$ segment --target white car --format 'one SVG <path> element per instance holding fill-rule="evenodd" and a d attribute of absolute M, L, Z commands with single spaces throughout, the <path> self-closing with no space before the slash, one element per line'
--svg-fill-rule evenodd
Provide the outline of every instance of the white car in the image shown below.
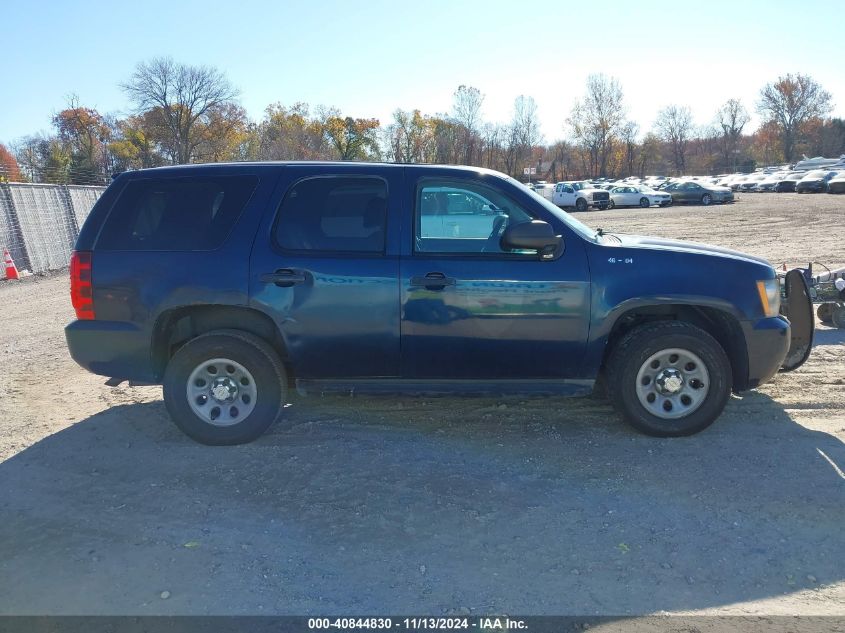
<path fill-rule="evenodd" d="M 788 172 L 775 172 L 766 175 L 766 177 L 758 182 L 754 190 L 758 192 L 774 191 L 778 183 L 788 175 Z"/>
<path fill-rule="evenodd" d="M 555 190 L 555 185 L 548 183 L 543 182 L 534 184 L 533 189 L 534 191 L 550 201 L 554 200 L 553 199 L 553 195 Z"/>
<path fill-rule="evenodd" d="M 670 194 L 662 193 L 644 185 L 638 186 L 628 186 L 616 187 L 610 190 L 610 208 L 629 206 L 638 206 L 643 208 L 647 208 L 653 205 L 668 206 L 672 204 L 672 198 Z"/>
<path fill-rule="evenodd" d="M 596 188 L 590 183 L 584 181 L 580 182 L 560 182 L 555 185 L 552 202 L 560 208 L 574 208 L 579 211 L 585 211 L 590 207 L 602 209 L 607 209 L 610 201 L 609 192 Z"/>

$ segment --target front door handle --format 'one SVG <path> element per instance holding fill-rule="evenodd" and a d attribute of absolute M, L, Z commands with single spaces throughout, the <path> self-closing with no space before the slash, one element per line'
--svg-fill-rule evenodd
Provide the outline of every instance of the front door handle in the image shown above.
<path fill-rule="evenodd" d="M 411 286 L 421 286 L 430 289 L 442 289 L 448 286 L 456 286 L 456 278 L 446 277 L 443 273 L 437 272 L 431 272 L 422 277 L 411 277 L 410 282 Z"/>
<path fill-rule="evenodd" d="M 281 269 L 271 273 L 266 273 L 261 275 L 260 280 L 265 283 L 272 283 L 279 287 L 289 287 L 298 284 L 304 283 L 307 279 L 304 273 L 290 269 Z"/>

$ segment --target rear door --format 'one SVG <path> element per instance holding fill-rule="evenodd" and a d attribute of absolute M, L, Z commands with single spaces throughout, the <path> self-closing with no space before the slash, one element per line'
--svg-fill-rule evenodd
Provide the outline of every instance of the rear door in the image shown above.
<path fill-rule="evenodd" d="M 588 333 L 589 307 L 589 276 L 584 246 L 580 239 L 569 235 L 564 254 L 554 262 L 539 261 L 538 253 L 503 251 L 498 241 L 507 225 L 539 218 L 551 222 L 560 233 L 562 223 L 526 194 L 519 197 L 516 184 L 509 191 L 492 178 L 483 183 L 476 177 L 438 176 L 431 169 L 406 167 L 406 177 L 412 208 L 403 218 L 408 222 L 409 252 L 401 264 L 401 297 L 402 377 L 409 379 L 513 380 L 538 378 L 551 379 L 574 377 L 578 371 Z M 427 223 L 431 196 L 444 189 L 484 201 L 476 208 L 448 207 L 442 212 L 454 226 L 449 235 L 432 231 L 438 226 Z M 498 210 L 494 215 L 484 211 L 491 208 Z"/>
<path fill-rule="evenodd" d="M 333 166 L 285 165 L 275 198 L 256 239 L 250 264 L 250 298 L 252 305 L 271 315 L 283 336 L 287 354 L 297 378 L 316 379 L 394 377 L 399 375 L 399 263 L 397 250 L 399 225 L 394 220 L 401 212 L 402 168 L 349 165 Z"/>

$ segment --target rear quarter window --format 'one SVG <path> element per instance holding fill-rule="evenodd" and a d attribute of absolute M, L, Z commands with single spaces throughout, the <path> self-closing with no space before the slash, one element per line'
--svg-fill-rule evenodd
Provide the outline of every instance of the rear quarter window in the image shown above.
<path fill-rule="evenodd" d="M 145 179 L 133 180 L 126 185 L 108 216 L 96 244 L 97 250 L 212 250 L 222 245 L 253 193 L 258 183 L 257 176 L 223 176 L 219 177 L 200 177 Z"/>

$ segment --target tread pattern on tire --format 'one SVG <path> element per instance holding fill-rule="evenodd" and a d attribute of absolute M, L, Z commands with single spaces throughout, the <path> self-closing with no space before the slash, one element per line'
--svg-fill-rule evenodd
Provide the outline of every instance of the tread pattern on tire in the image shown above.
<path fill-rule="evenodd" d="M 251 333 L 235 329 L 217 329 L 202 334 L 189 340 L 185 345 L 192 344 L 204 339 L 224 336 L 236 339 L 248 345 L 265 357 L 275 372 L 281 395 L 283 401 L 288 387 L 287 374 L 279 356 L 271 346 L 263 339 Z M 281 405 L 274 417 L 265 428 L 265 430 L 274 424 L 278 423 L 282 410 Z M 216 444 L 229 444 L 242 442 L 210 442 Z M 191 436 L 198 441 L 203 441 L 195 437 Z M 165 378 L 167 375 L 167 370 L 165 370 Z M 178 354 L 182 347 L 174 355 Z"/>
<path fill-rule="evenodd" d="M 681 436 L 694 434 L 710 425 L 712 420 L 678 432 L 667 429 L 663 430 L 647 426 L 628 415 L 619 384 L 623 383 L 621 375 L 625 369 L 625 361 L 631 357 L 631 347 L 637 344 L 644 339 L 653 338 L 657 335 L 682 335 L 699 337 L 709 341 L 724 354 L 727 374 L 725 378 L 728 386 L 722 397 L 726 403 L 730 395 L 730 387 L 732 380 L 729 360 L 716 339 L 702 329 L 688 322 L 671 320 L 659 320 L 634 327 L 618 341 L 611 352 L 606 365 L 606 373 L 609 397 L 615 409 L 633 426 L 644 433 L 660 437 Z M 713 372 L 716 368 L 708 368 L 711 373 L 711 389 L 713 384 Z"/>

